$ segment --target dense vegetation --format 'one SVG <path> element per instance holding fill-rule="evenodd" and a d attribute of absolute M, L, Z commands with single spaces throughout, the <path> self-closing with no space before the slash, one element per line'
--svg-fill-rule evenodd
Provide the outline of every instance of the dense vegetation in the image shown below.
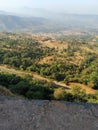
<path fill-rule="evenodd" d="M 59 37 L 57 41 L 55 38 L 55 40 L 60 46 L 64 45 L 64 47 L 60 49 L 55 47 L 50 47 L 44 44 L 47 42 L 53 42 L 51 38 L 44 38 L 44 40 L 40 40 L 29 35 L 7 34 L 2 34 L 0 40 L 0 64 L 6 65 L 20 70 L 32 72 L 35 72 L 47 78 L 52 79 L 59 81 L 63 81 L 64 83 L 68 84 L 71 82 L 75 82 L 79 83 L 84 84 L 92 88 L 97 90 L 98 88 L 98 38 L 95 36 L 90 36 L 72 37 L 74 36 L 66 37 Z M 50 86 L 49 84 L 45 82 L 41 82 L 24 78 L 18 77 L 16 75 L 0 74 L 0 84 L 7 87 L 11 92 L 18 94 L 31 99 L 33 98 L 48 99 L 62 99 L 70 101 L 76 101 L 74 100 L 85 101 L 89 101 L 90 98 L 97 100 L 96 96 L 86 95 L 86 92 L 85 92 L 81 90 L 79 91 L 80 95 L 77 96 L 77 94 L 73 92 L 72 93 L 66 92 L 64 91 L 66 90 L 57 90 L 57 91 L 53 88 L 52 83 Z M 52 58 L 48 61 L 42 62 L 42 60 L 48 57 Z M 77 91 L 78 93 L 78 89 L 76 87 Z M 60 96 L 59 92 L 61 92 Z"/>
<path fill-rule="evenodd" d="M 50 84 L 44 81 L 37 81 L 31 78 L 30 76 L 26 75 L 23 77 L 18 76 L 14 74 L 2 73 L 0 73 L 0 85 L 1 83 L 2 87 L 0 87 L 0 95 L 15 96 L 21 96 L 25 98 L 32 99 L 36 99 L 53 100 L 51 99 L 59 100 L 63 100 L 73 102 L 89 102 L 98 103 L 98 92 L 95 93 L 97 94 L 89 95 L 91 94 L 86 94 L 85 90 L 84 90 L 77 86 L 73 86 L 70 92 L 67 91 L 63 88 L 53 88 L 53 84 Z M 4 86 L 6 87 L 3 87 Z"/>
<path fill-rule="evenodd" d="M 21 95 L 30 99 L 50 99 L 51 96 L 50 96 L 53 90 L 52 90 L 51 86 L 48 86 L 50 85 L 44 82 L 38 81 L 31 79 L 31 77 L 27 75 L 27 76 L 25 75 L 24 77 L 16 76 L 15 74 L 1 73 L 0 74 L 0 83 L 1 85 L 6 87 L 8 89 L 13 93 L 16 94 Z"/>

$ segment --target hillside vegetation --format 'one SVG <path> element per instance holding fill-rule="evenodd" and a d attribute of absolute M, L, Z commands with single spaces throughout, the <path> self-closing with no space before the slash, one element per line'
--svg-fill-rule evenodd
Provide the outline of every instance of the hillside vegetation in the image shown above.
<path fill-rule="evenodd" d="M 0 36 L 0 64 L 2 65 L 10 68 L 11 67 L 20 71 L 23 71 L 28 72 L 29 75 L 24 78 L 24 74 L 22 75 L 18 75 L 18 77 L 14 75 L 9 71 L 10 74 L 6 73 L 4 73 L 1 68 L 0 80 L 0 84 L 4 86 L 8 89 L 13 93 L 15 93 L 31 99 L 33 98 L 40 99 L 60 99 L 72 101 L 98 102 L 97 100 L 98 96 L 97 97 L 98 83 L 98 35 L 66 36 L 53 37 L 45 36 L 32 35 L 9 33 L 1 33 Z M 61 90 L 56 90 L 57 86 L 55 86 L 53 81 L 61 82 L 68 86 L 69 86 L 69 90 L 67 90 L 63 87 L 62 87 L 57 88 Z M 40 80 L 35 80 L 32 75 L 34 72 L 43 77 L 47 79 L 47 81 Z M 88 92 L 89 88 L 90 90 L 88 94 Z M 50 81 L 52 82 L 48 82 L 48 80 Z M 75 85 L 72 84 L 75 83 Z M 85 87 L 82 86 L 84 85 Z"/>

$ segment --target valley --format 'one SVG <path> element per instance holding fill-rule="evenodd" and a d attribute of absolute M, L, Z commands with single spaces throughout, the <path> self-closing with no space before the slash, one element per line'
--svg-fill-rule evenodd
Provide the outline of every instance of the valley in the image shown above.
<path fill-rule="evenodd" d="M 22 1 L 18 0 L 1 0 L 0 3 L 0 130 L 98 130 L 98 0 L 30 0 L 26 0 Z"/>
<path fill-rule="evenodd" d="M 60 99 L 70 101 L 76 101 L 97 102 L 98 77 L 97 72 L 98 74 L 98 69 L 97 65 L 98 61 L 98 50 L 97 35 L 74 35 L 64 36 L 52 35 L 52 37 L 48 36 L 48 34 L 40 34 L 42 35 L 36 34 L 2 33 L 0 33 L 0 73 L 1 75 L 0 84 L 4 86 L 8 89 L 13 93 L 17 95 L 17 94 L 31 99 L 33 98 L 44 99 Z M 13 76 L 20 79 L 20 80 L 13 82 L 14 79 L 11 81 L 10 77 L 14 77 Z M 61 92 L 57 96 L 64 95 L 60 97 L 56 97 L 55 93 Z M 48 94 L 46 97 L 46 89 Z M 36 89 L 36 93 L 34 90 L 32 89 Z M 77 99 L 77 95 L 78 97 L 80 99 Z M 5 83 L 8 82 L 8 85 Z M 5 76 L 8 75 L 7 77 Z M 9 77 L 8 79 L 6 78 Z M 24 85 L 27 84 L 26 86 Z"/>

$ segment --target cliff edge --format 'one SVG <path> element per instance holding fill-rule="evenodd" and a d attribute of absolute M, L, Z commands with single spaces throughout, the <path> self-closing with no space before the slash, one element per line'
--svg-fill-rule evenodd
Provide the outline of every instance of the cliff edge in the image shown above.
<path fill-rule="evenodd" d="M 26 100 L 13 98 L 5 97 L 0 97 L 0 130 L 98 130 L 98 106 L 97 104 L 93 105 L 95 104 L 74 103 L 70 103 L 61 101 L 52 101 L 34 100 L 30 101 Z"/>

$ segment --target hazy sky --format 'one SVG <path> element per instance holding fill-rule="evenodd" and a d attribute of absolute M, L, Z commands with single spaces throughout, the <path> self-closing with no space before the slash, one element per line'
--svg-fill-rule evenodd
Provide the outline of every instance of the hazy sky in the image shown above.
<path fill-rule="evenodd" d="M 15 12 L 16 11 L 18 12 L 19 10 L 17 9 L 20 9 L 20 7 L 22 12 L 22 8 L 26 7 L 37 8 L 43 8 L 49 10 L 53 10 L 58 12 L 62 12 L 64 11 L 66 13 L 75 13 L 90 14 L 98 14 L 98 0 L 0 0 L 0 10 L 13 11 Z"/>

